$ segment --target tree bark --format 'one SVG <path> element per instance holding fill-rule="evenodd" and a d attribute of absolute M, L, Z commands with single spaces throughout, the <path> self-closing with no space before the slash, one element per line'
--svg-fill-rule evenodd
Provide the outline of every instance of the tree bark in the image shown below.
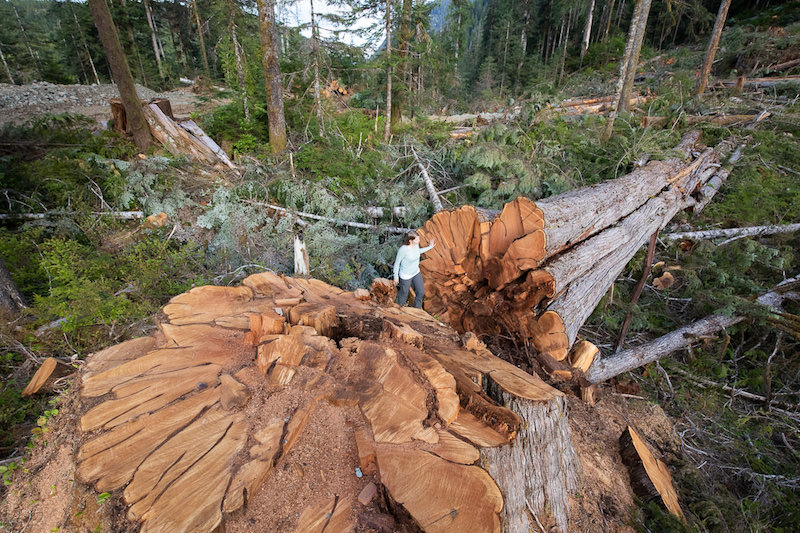
<path fill-rule="evenodd" d="M 313 0 L 310 0 L 311 15 L 312 37 L 313 66 L 314 74 L 314 94 L 318 125 L 318 133 L 320 137 L 325 137 L 325 132 L 324 121 L 320 91 L 319 60 L 319 48 L 318 35 L 315 18 Z"/>
<path fill-rule="evenodd" d="M 245 120 L 250 121 L 250 108 L 248 99 L 247 88 L 245 83 L 243 50 L 238 40 L 235 21 L 235 14 L 238 4 L 229 4 L 230 14 L 230 19 L 229 26 L 231 33 L 232 40 L 234 48 L 234 54 L 237 72 L 237 78 L 242 95 Z"/>
<path fill-rule="evenodd" d="M 391 0 L 386 0 L 385 5 L 385 24 L 386 46 L 386 60 L 387 64 L 386 77 L 387 81 L 386 104 L 386 121 L 384 129 L 384 142 L 389 142 L 391 134 L 392 112 L 392 85 L 391 30 Z"/>
<path fill-rule="evenodd" d="M 1 256 L 0 258 L 0 310 L 13 315 L 17 314 L 26 307 L 25 301 L 9 273 Z"/>
<path fill-rule="evenodd" d="M 732 0 L 722 0 L 719 9 L 714 26 L 707 48 L 703 64 L 701 68 L 697 83 L 695 90 L 695 95 L 701 96 L 705 91 L 713 63 L 727 16 L 728 10 Z"/>
<path fill-rule="evenodd" d="M 411 150 L 424 181 L 433 205 L 435 213 L 441 211 L 443 208 L 442 204 L 432 180 L 425 167 L 413 147 L 411 147 Z"/>
<path fill-rule="evenodd" d="M 120 44 L 110 12 L 105 0 L 89 0 L 89 5 L 116 84 L 120 93 L 120 97 L 125 108 L 128 123 L 135 142 L 140 151 L 145 151 L 151 143 L 152 139 L 126 58 Z"/>
<path fill-rule="evenodd" d="M 643 0 L 640 5 L 637 5 L 639 12 L 638 20 L 636 26 L 636 31 L 632 54 L 630 58 L 627 66 L 624 85 L 619 103 L 619 107 L 617 113 L 628 111 L 628 103 L 631 95 L 642 46 L 645 35 L 651 4 L 651 0 Z"/>
<path fill-rule="evenodd" d="M 585 55 L 590 43 L 592 26 L 593 20 L 593 15 L 595 4 L 595 0 L 591 0 L 588 7 L 582 42 L 580 55 L 580 59 L 581 67 Z"/>
<path fill-rule="evenodd" d="M 707 240 L 719 238 L 723 238 L 755 236 L 789 233 L 800 231 L 800 223 L 784 225 L 773 225 L 722 229 L 690 232 L 673 233 L 663 234 L 661 237 L 667 240 Z"/>
<path fill-rule="evenodd" d="M 602 137 L 604 141 L 608 141 L 613 133 L 613 127 L 618 114 L 626 109 L 632 87 L 632 73 L 630 87 L 627 82 L 631 69 L 635 75 L 639 53 L 650 8 L 651 0 L 637 0 L 629 31 L 629 34 L 623 57 L 620 63 L 620 68 L 612 114 L 606 124 Z"/>
<path fill-rule="evenodd" d="M 265 75 L 270 146 L 273 154 L 278 155 L 285 151 L 287 143 L 287 136 L 283 100 L 283 90 L 278 52 L 277 31 L 275 19 L 273 0 L 258 0 L 259 31 L 262 53 L 262 59 Z"/>
<path fill-rule="evenodd" d="M 669 333 L 654 340 L 626 350 L 621 351 L 614 355 L 604 358 L 596 359 L 585 375 L 586 379 L 592 383 L 600 383 L 618 375 L 658 360 L 663 357 L 694 343 L 698 338 L 714 334 L 746 319 L 741 316 L 731 316 L 711 315 L 694 323 Z M 780 283 L 774 290 L 759 297 L 756 302 L 779 311 L 780 304 L 784 297 L 781 287 L 791 283 L 796 283 L 800 278 L 796 277 Z"/>

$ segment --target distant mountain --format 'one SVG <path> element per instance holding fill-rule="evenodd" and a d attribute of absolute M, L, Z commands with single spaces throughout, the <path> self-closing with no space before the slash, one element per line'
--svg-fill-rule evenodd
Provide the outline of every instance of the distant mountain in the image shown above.
<path fill-rule="evenodd" d="M 438 0 L 430 15 L 430 28 L 433 33 L 437 33 L 444 27 L 446 19 L 447 12 L 450 6 L 451 0 Z"/>

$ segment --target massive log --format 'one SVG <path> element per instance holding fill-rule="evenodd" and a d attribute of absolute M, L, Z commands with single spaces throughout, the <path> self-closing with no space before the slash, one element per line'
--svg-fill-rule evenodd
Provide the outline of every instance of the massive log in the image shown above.
<path fill-rule="evenodd" d="M 726 141 L 713 149 L 698 144 L 699 133 L 694 132 L 687 135 L 675 149 L 676 156 L 663 161 L 653 161 L 623 177 L 535 202 L 521 197 L 507 204 L 499 214 L 468 206 L 435 214 L 420 231 L 423 241 L 435 238 L 437 245 L 420 264 L 426 284 L 425 309 L 461 331 L 471 331 L 479 335 L 508 334 L 533 346 L 544 361 L 563 361 L 576 338 L 578 330 L 636 251 L 681 210 L 696 202 L 694 197 L 719 168 L 719 160 L 732 149 Z M 558 366 L 548 362 L 551 369 Z"/>
<path fill-rule="evenodd" d="M 81 380 L 80 444 L 77 475 L 100 491 L 120 492 L 129 519 L 148 532 L 213 531 L 224 522 L 225 531 L 345 531 L 378 523 L 391 513 L 400 530 L 500 532 L 520 504 L 502 513 L 511 490 L 526 482 L 536 494 L 528 504 L 543 518 L 550 513 L 565 532 L 567 522 L 566 491 L 575 491 L 578 467 L 565 418 L 563 394 L 537 378 L 498 358 L 472 336 L 461 337 L 423 311 L 379 303 L 311 279 L 295 279 L 264 273 L 248 277 L 240 287 L 198 287 L 169 301 L 156 335 L 126 342 L 89 356 Z M 481 449 L 498 447 L 521 450 L 539 466 L 533 476 L 528 461 L 501 475 L 499 463 L 487 470 L 479 462 Z M 520 433 L 534 445 L 533 456 L 528 444 L 508 446 Z M 494 400 L 500 397 L 513 403 L 518 413 Z M 528 412 L 536 412 L 535 425 L 522 421 Z"/>

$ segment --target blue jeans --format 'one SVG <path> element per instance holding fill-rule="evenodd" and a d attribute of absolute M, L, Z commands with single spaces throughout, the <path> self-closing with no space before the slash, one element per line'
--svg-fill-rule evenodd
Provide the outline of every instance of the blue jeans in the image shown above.
<path fill-rule="evenodd" d="M 424 295 L 424 288 L 423 279 L 421 273 L 417 273 L 413 278 L 407 280 L 400 278 L 399 281 L 397 300 L 398 304 L 402 306 L 406 305 L 409 293 L 409 289 L 412 285 L 416 296 L 415 297 L 413 306 L 416 308 L 421 308 L 422 306 Z"/>

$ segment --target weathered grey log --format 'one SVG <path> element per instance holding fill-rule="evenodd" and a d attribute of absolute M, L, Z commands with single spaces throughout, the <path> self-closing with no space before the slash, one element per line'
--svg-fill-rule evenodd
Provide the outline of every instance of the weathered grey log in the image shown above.
<path fill-rule="evenodd" d="M 710 230 L 687 232 L 670 233 L 662 235 L 662 238 L 670 241 L 687 239 L 696 240 L 706 240 L 718 238 L 723 238 L 768 235 L 786 233 L 792 233 L 800 230 L 800 222 L 794 224 L 758 226 Z"/>
<path fill-rule="evenodd" d="M 647 165 L 619 178 L 538 201 L 536 205 L 541 209 L 546 224 L 544 229 L 546 234 L 546 257 L 550 257 L 566 248 L 589 235 L 597 233 L 614 224 L 637 209 L 670 185 L 670 179 L 686 166 L 685 158 L 691 154 L 701 132 L 695 131 L 686 135 L 675 149 L 681 156 L 664 161 L 652 161 Z M 703 153 L 693 164 L 699 166 L 714 154 L 713 149 Z"/>
<path fill-rule="evenodd" d="M 412 145 L 411 150 L 422 176 L 432 203 L 434 207 L 434 212 L 440 212 L 443 208 L 442 204 L 432 180 L 425 167 L 419 157 L 413 146 Z"/>
<path fill-rule="evenodd" d="M 65 216 L 74 216 L 84 214 L 76 211 L 67 211 L 55 210 L 42 213 L 18 213 L 0 214 L 0 220 L 39 220 L 52 217 Z M 97 211 L 90 213 L 95 216 L 108 216 L 125 220 L 139 219 L 144 218 L 143 211 Z"/>
<path fill-rule="evenodd" d="M 612 356 L 596 359 L 585 375 L 586 379 L 592 383 L 600 383 L 618 375 L 657 360 L 671 353 L 686 347 L 700 337 L 710 335 L 743 321 L 746 317 L 738 316 L 725 317 L 720 315 L 711 315 L 694 323 L 669 333 L 652 341 L 643 344 L 620 352 Z M 784 293 L 781 288 L 791 283 L 796 283 L 800 277 L 795 277 L 781 283 L 773 290 L 759 297 L 756 302 L 780 311 L 780 303 L 792 293 Z"/>

